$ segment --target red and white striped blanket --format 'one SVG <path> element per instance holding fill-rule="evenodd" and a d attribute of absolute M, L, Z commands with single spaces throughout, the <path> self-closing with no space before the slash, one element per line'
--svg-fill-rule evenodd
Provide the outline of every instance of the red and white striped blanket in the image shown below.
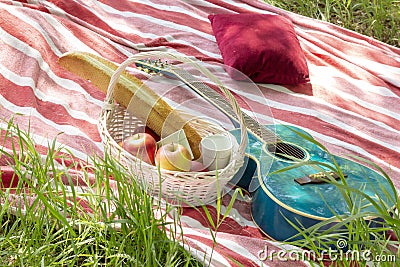
<path fill-rule="evenodd" d="M 113 0 L 90 1 L 74 0 L 66 1 L 54 0 L 46 1 L 38 0 L 14 1 L 0 0 L 0 118 L 6 120 L 14 114 L 19 113 L 13 120 L 24 130 L 29 126 L 36 141 L 44 146 L 57 136 L 57 141 L 72 151 L 77 158 L 87 159 L 87 151 L 102 154 L 101 138 L 96 126 L 105 96 L 91 84 L 64 70 L 56 63 L 59 56 L 68 51 L 86 51 L 97 54 L 118 63 L 135 53 L 154 50 L 178 52 L 207 61 L 223 61 L 207 17 L 209 14 L 254 12 L 261 13 L 277 13 L 292 20 L 310 70 L 310 84 L 296 86 L 282 86 L 267 84 L 258 84 L 261 91 L 268 100 L 272 114 L 277 122 L 296 125 L 304 129 L 325 145 L 331 152 L 341 155 L 351 154 L 361 156 L 378 164 L 388 171 L 396 186 L 400 189 L 400 50 L 375 40 L 330 24 L 307 18 L 275 8 L 255 0 Z M 245 266 L 260 266 L 259 253 L 265 246 L 267 241 L 251 221 L 249 203 L 237 201 L 231 214 L 219 229 L 217 237 L 218 245 L 212 255 L 211 266 L 235 266 L 235 260 Z M 205 217 L 192 209 L 188 208 L 183 211 L 182 219 L 186 248 L 196 248 L 199 258 L 210 252 L 213 241 L 207 226 Z M 242 97 L 254 102 L 252 108 L 262 117 L 267 109 L 243 89 Z M 288 265 L 298 266 L 305 263 L 293 263 L 273 261 L 266 264 L 273 266 Z M 278 244 L 268 243 L 270 247 Z"/>

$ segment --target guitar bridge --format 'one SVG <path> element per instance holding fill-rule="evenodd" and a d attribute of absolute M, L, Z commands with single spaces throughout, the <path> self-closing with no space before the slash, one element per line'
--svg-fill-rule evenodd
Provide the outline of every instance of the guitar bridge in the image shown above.
<path fill-rule="evenodd" d="M 319 173 L 310 174 L 310 175 L 299 178 L 294 179 L 297 183 L 301 185 L 310 184 L 315 184 L 326 183 L 331 177 L 337 180 L 340 178 L 338 174 L 334 172 L 317 172 Z M 348 175 L 344 174 L 344 177 L 347 178 L 347 176 Z"/>

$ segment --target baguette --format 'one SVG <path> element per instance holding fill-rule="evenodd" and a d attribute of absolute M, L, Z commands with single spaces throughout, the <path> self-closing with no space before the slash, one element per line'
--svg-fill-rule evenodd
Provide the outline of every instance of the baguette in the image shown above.
<path fill-rule="evenodd" d="M 114 98 L 117 103 L 128 109 L 135 108 L 134 113 L 137 117 L 145 121 L 147 126 L 160 136 L 164 136 L 183 129 L 185 133 L 195 159 L 199 158 L 201 154 L 199 146 L 201 139 L 200 135 L 190 124 L 188 119 L 184 119 L 154 91 L 133 75 L 125 71 L 120 76 L 114 90 Z M 58 61 L 61 66 L 67 70 L 77 75 L 83 79 L 91 81 L 97 88 L 106 93 L 111 77 L 118 66 L 112 62 L 106 59 L 87 52 L 70 52 L 61 56 Z"/>

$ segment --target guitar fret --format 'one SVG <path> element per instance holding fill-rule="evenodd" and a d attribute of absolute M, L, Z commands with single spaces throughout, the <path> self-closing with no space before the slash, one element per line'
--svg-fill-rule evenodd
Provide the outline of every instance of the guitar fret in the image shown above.
<path fill-rule="evenodd" d="M 183 81 L 196 92 L 202 96 L 223 112 L 238 122 L 239 120 L 236 114 L 232 108 L 229 102 L 222 96 L 218 93 L 202 82 L 197 80 L 194 76 L 187 72 L 182 70 L 175 70 L 173 73 Z M 279 138 L 272 132 L 260 124 L 254 119 L 248 115 L 246 113 L 242 112 L 244 120 L 245 126 L 255 135 L 265 142 L 270 143 L 275 143 Z"/>
<path fill-rule="evenodd" d="M 234 116 L 237 120 L 237 117 L 235 113 L 232 109 L 230 104 L 220 95 L 217 92 L 209 90 L 213 90 L 201 82 L 192 82 L 190 83 L 194 86 L 198 85 L 200 86 L 196 87 L 197 89 L 201 88 L 203 95 L 217 106 L 223 109 L 227 112 L 230 114 L 228 115 Z"/>

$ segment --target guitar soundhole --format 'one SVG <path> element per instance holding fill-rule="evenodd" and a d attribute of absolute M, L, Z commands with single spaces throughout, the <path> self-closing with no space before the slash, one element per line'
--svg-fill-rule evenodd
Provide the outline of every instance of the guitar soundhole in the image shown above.
<path fill-rule="evenodd" d="M 273 144 L 269 144 L 267 147 L 268 151 L 273 154 L 277 157 L 281 159 L 288 160 L 294 160 L 299 159 L 297 160 L 302 160 L 306 158 L 306 152 L 302 149 L 301 148 L 296 146 L 289 143 L 279 142 L 280 143 Z"/>

